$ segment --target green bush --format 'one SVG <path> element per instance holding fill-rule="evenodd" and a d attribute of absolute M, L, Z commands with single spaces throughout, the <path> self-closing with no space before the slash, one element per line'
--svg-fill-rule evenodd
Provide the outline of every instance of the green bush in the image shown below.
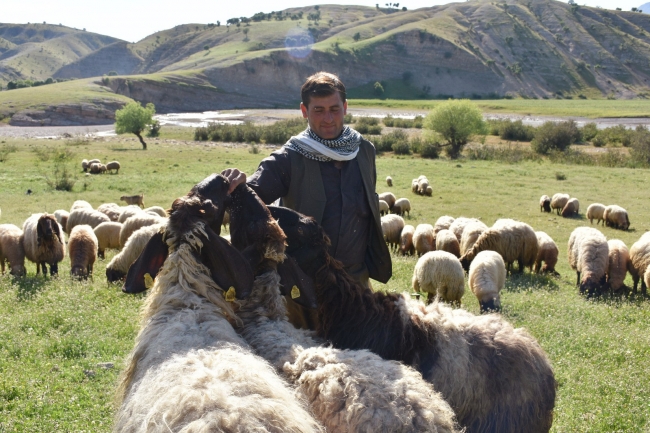
<path fill-rule="evenodd" d="M 194 134 L 194 139 L 198 141 L 205 141 L 209 140 L 214 141 L 244 143 L 254 143 L 283 144 L 287 142 L 291 136 L 295 136 L 304 130 L 307 125 L 307 120 L 301 117 L 293 119 L 283 120 L 270 125 L 256 126 L 249 122 L 239 125 L 234 125 L 211 123 L 208 126 L 196 128 Z"/>
<path fill-rule="evenodd" d="M 650 165 L 650 131 L 645 128 L 637 128 L 633 135 L 631 142 L 630 156 L 635 161 L 644 166 Z"/>
<path fill-rule="evenodd" d="M 378 125 L 379 123 L 379 119 L 374 117 L 363 116 L 361 117 L 357 117 L 355 121 L 355 125 L 358 127 L 360 125 Z"/>
<path fill-rule="evenodd" d="M 161 126 L 159 122 L 160 121 L 154 120 L 150 126 L 149 124 L 149 129 L 147 133 L 148 138 L 149 137 L 158 137 L 160 133 Z"/>
<path fill-rule="evenodd" d="M 535 131 L 535 136 L 531 143 L 532 150 L 540 154 L 548 154 L 552 151 L 564 151 L 574 142 L 576 126 L 574 121 L 567 121 L 558 123 L 549 121 L 545 123 Z"/>
<path fill-rule="evenodd" d="M 382 121 L 383 124 L 388 127 L 407 128 L 422 128 L 424 118 L 421 116 L 417 116 L 413 119 L 394 118 L 393 116 L 389 115 L 384 117 Z"/>
<path fill-rule="evenodd" d="M 607 140 L 604 134 L 598 134 L 590 140 L 595 147 L 602 147 L 606 145 L 607 144 Z"/>
<path fill-rule="evenodd" d="M 379 152 L 383 152 L 392 151 L 393 144 L 402 141 L 408 141 L 408 135 L 402 130 L 396 130 L 387 134 L 379 136 L 378 137 L 375 143 L 376 148 Z"/>
<path fill-rule="evenodd" d="M 629 147 L 632 142 L 633 132 L 635 131 L 626 128 L 624 125 L 616 125 L 618 126 L 608 127 L 598 133 L 603 135 L 603 139 L 604 138 L 608 144 L 619 144 L 625 147 Z"/>
<path fill-rule="evenodd" d="M 466 152 L 467 157 L 472 160 L 492 160 L 513 163 L 517 163 L 523 161 L 538 161 L 543 160 L 541 156 L 533 151 L 529 148 L 518 145 L 496 146 L 480 145 L 470 147 Z"/>
<path fill-rule="evenodd" d="M 434 140 L 426 140 L 426 139 L 421 142 L 419 152 L 422 158 L 435 159 L 439 157 L 441 148 L 440 143 Z"/>
<path fill-rule="evenodd" d="M 4 144 L 0 149 L 0 162 L 5 162 L 8 160 L 10 152 L 11 153 L 13 153 L 17 151 L 17 147 L 13 145 Z"/>
<path fill-rule="evenodd" d="M 535 128 L 529 126 L 525 126 L 521 120 L 513 122 L 509 119 L 501 122 L 499 126 L 499 134 L 498 134 L 501 139 L 512 141 L 530 141 L 534 138 L 535 132 Z"/>
<path fill-rule="evenodd" d="M 598 132 L 597 124 L 594 122 L 590 122 L 585 124 L 582 128 L 582 139 L 585 141 L 591 141 L 597 136 L 599 131 Z"/>
<path fill-rule="evenodd" d="M 408 141 L 398 141 L 394 143 L 391 146 L 394 153 L 400 155 L 409 155 L 411 154 L 411 150 Z"/>
<path fill-rule="evenodd" d="M 481 111 L 475 104 L 465 98 L 464 100 L 450 100 L 440 104 L 428 114 L 424 121 L 424 127 L 430 130 L 437 132 L 446 142 L 446 153 L 453 159 L 459 157 L 463 147 L 467 142 L 471 135 L 483 132 L 485 128 Z"/>
<path fill-rule="evenodd" d="M 357 124 L 355 129 L 361 134 L 371 134 L 376 135 L 381 134 L 382 127 L 379 125 Z"/>

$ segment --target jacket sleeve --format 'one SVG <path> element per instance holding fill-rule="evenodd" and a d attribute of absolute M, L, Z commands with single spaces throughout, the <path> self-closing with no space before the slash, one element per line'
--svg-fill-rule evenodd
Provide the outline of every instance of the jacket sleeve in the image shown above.
<path fill-rule="evenodd" d="M 262 160 L 255 173 L 247 178 L 247 184 L 255 191 L 265 204 L 269 205 L 279 198 L 286 196 L 288 192 L 291 179 L 291 164 L 289 155 L 287 150 L 284 147 L 272 153 L 269 157 Z"/>

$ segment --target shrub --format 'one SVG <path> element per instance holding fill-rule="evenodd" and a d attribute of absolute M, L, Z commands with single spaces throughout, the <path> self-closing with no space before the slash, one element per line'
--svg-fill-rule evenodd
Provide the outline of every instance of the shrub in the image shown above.
<path fill-rule="evenodd" d="M 350 124 L 354 122 L 354 117 L 353 115 L 348 113 L 344 115 L 344 123 L 346 124 Z"/>
<path fill-rule="evenodd" d="M 389 115 L 384 117 L 382 121 L 383 124 L 388 127 L 409 128 L 422 128 L 423 118 L 422 116 L 417 116 L 413 119 L 395 118 Z"/>
<path fill-rule="evenodd" d="M 631 142 L 630 157 L 635 161 L 645 166 L 650 165 L 650 132 L 645 128 L 641 128 L 634 132 Z"/>
<path fill-rule="evenodd" d="M 482 132 L 485 129 L 481 111 L 477 106 L 465 98 L 464 100 L 450 100 L 442 103 L 429 113 L 424 121 L 424 127 L 438 133 L 447 143 L 445 144 L 447 153 L 452 159 L 458 157 L 471 135 Z"/>
<path fill-rule="evenodd" d="M 148 137 L 158 137 L 160 133 L 161 126 L 159 121 L 155 120 L 153 122 L 149 127 L 147 134 Z"/>
<path fill-rule="evenodd" d="M 606 145 L 607 141 L 604 135 L 605 134 L 599 134 L 597 135 L 591 139 L 592 144 L 596 147 L 602 147 Z"/>
<path fill-rule="evenodd" d="M 408 141 L 408 136 L 404 131 L 400 130 L 396 130 L 387 134 L 379 136 L 376 141 L 375 144 L 377 151 L 381 152 L 392 151 L 393 144 L 402 141 Z"/>
<path fill-rule="evenodd" d="M 16 146 L 4 144 L 0 149 L 0 162 L 6 162 L 8 159 L 10 153 L 13 153 L 17 151 L 17 147 Z"/>
<path fill-rule="evenodd" d="M 411 150 L 408 141 L 398 141 L 394 143 L 391 146 L 394 153 L 400 155 L 409 155 L 411 154 Z"/>
<path fill-rule="evenodd" d="M 566 150 L 573 141 L 574 137 L 574 130 L 575 122 L 571 121 L 558 123 L 549 121 L 544 123 L 542 126 L 537 129 L 535 136 L 531 143 L 531 146 L 534 151 L 540 154 L 548 154 L 552 151 L 557 150 L 562 151 Z"/>
<path fill-rule="evenodd" d="M 530 149 L 518 145 L 496 146 L 479 145 L 470 147 L 467 151 L 467 157 L 472 160 L 493 160 L 511 163 L 517 163 L 523 161 L 538 161 L 543 158 Z"/>
<path fill-rule="evenodd" d="M 561 181 L 566 180 L 567 178 L 565 174 L 560 172 L 556 172 L 555 175 L 556 180 Z"/>
<path fill-rule="evenodd" d="M 609 127 L 599 132 L 599 136 L 602 134 L 607 143 L 619 144 L 625 147 L 629 147 L 632 143 L 633 131 L 627 128 L 623 125 L 616 125 L 618 126 Z"/>
<path fill-rule="evenodd" d="M 364 134 L 372 134 L 376 135 L 381 134 L 381 130 L 382 130 L 381 126 L 377 125 L 360 124 L 356 124 L 356 129 L 359 133 Z"/>
<path fill-rule="evenodd" d="M 424 139 L 421 144 L 419 152 L 422 157 L 430 159 L 435 159 L 439 157 L 441 146 L 440 148 L 440 143 L 434 140 L 430 140 Z"/>
<path fill-rule="evenodd" d="M 155 113 L 155 107 L 153 103 L 149 103 L 143 108 L 139 102 L 134 101 L 127 104 L 121 109 L 117 110 L 115 114 L 115 130 L 117 134 L 131 133 L 136 134 L 145 151 L 147 147 L 146 143 L 143 139 L 141 134 L 147 127 L 153 123 L 153 116 Z"/>
<path fill-rule="evenodd" d="M 71 191 L 76 181 L 73 171 L 69 169 L 69 163 L 74 159 L 74 153 L 65 148 L 60 148 L 58 149 L 50 150 L 50 155 L 53 161 L 52 172 L 52 178 L 45 176 L 47 184 L 52 188 L 58 191 Z"/>
<path fill-rule="evenodd" d="M 364 124 L 367 125 L 378 125 L 379 123 L 379 119 L 374 117 L 363 116 L 361 117 L 357 117 L 355 123 L 357 127 Z"/>
<path fill-rule="evenodd" d="M 501 122 L 499 126 L 499 134 L 498 134 L 501 139 L 512 141 L 531 141 L 534 137 L 535 132 L 534 128 L 529 126 L 525 126 L 521 120 L 513 122 L 509 119 Z"/>
<path fill-rule="evenodd" d="M 194 134 L 194 139 L 198 141 L 205 141 L 209 140 L 214 141 L 246 143 L 284 144 L 288 141 L 290 137 L 296 135 L 304 130 L 307 125 L 307 120 L 301 117 L 293 119 L 283 120 L 270 125 L 256 126 L 249 122 L 239 125 L 234 125 L 211 123 L 208 126 L 196 128 Z"/>
<path fill-rule="evenodd" d="M 597 124 L 594 122 L 590 122 L 585 124 L 582 128 L 582 139 L 585 141 L 591 141 L 597 136 L 599 131 L 598 132 Z"/>

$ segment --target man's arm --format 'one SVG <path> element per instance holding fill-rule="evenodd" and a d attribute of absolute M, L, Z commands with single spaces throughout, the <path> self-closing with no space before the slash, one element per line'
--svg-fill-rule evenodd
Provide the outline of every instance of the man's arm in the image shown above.
<path fill-rule="evenodd" d="M 270 204 L 279 198 L 288 194 L 291 177 L 291 164 L 289 154 L 287 148 L 283 148 L 273 153 L 268 157 L 262 160 L 255 173 L 246 180 L 247 184 L 255 191 L 265 204 Z"/>

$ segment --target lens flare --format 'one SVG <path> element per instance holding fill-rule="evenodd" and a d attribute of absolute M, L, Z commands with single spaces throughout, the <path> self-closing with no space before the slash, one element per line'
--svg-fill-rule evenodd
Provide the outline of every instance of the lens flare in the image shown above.
<path fill-rule="evenodd" d="M 308 56 L 312 50 L 314 40 L 310 32 L 301 28 L 292 28 L 287 34 L 285 38 L 285 47 L 290 56 L 297 58 L 304 58 Z"/>

